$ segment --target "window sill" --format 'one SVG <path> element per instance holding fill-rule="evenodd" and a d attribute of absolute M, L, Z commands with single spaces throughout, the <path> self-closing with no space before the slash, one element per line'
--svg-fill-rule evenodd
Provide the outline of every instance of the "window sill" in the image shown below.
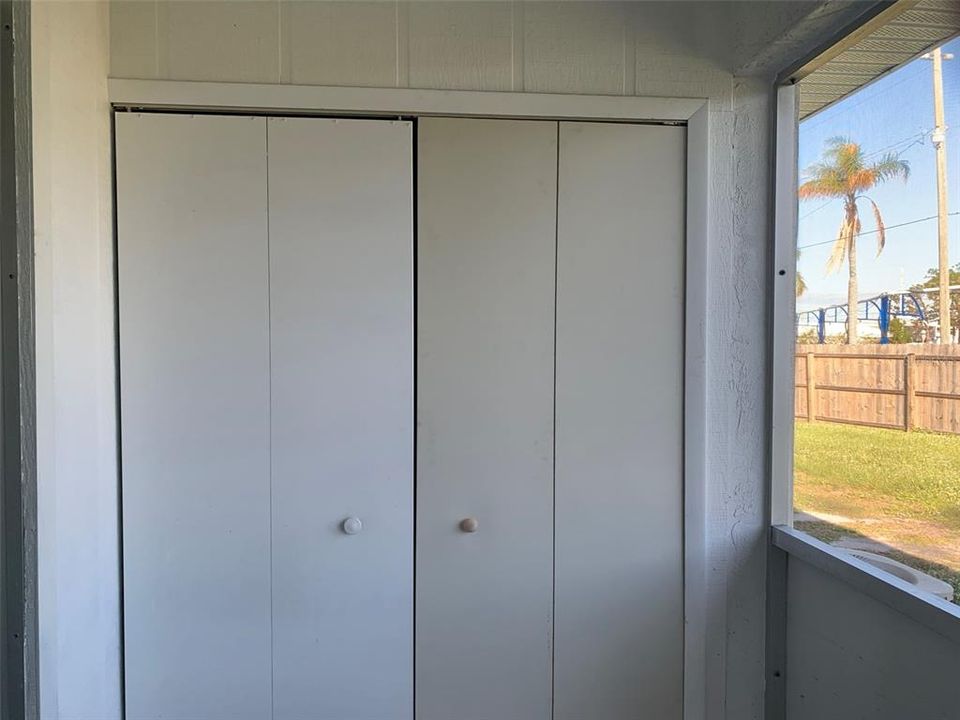
<path fill-rule="evenodd" d="M 857 590 L 899 612 L 954 642 L 960 644 L 960 606 L 916 589 L 908 583 L 850 555 L 840 549 L 832 547 L 805 533 L 783 525 L 771 527 L 771 543 L 791 557 L 800 560 L 852 586 Z"/>

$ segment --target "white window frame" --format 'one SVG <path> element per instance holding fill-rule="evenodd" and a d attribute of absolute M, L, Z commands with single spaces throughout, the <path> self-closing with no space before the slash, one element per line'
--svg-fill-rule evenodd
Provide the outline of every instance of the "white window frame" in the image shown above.
<path fill-rule="evenodd" d="M 795 293 L 799 171 L 798 167 L 799 105 L 799 89 L 792 79 L 777 88 L 775 164 L 774 237 L 774 299 L 771 356 L 771 485 L 770 492 L 771 544 L 786 554 L 787 562 L 797 558 L 849 584 L 859 591 L 900 612 L 954 642 L 960 643 L 960 606 L 918 590 L 908 583 L 867 563 L 840 549 L 835 548 L 793 528 L 795 389 L 796 298 Z M 773 591 L 785 591 L 785 585 Z M 780 581 L 789 582 L 785 574 Z"/>
<path fill-rule="evenodd" d="M 793 472 L 795 395 L 794 390 L 796 327 L 795 321 L 796 299 L 795 283 L 798 216 L 798 170 L 799 90 L 793 82 L 778 86 L 776 100 L 776 135 L 774 223 L 775 268 L 774 287 L 774 315 L 772 329 L 772 436 L 771 459 L 773 481 L 771 491 L 771 521 L 774 526 L 793 526 Z"/>

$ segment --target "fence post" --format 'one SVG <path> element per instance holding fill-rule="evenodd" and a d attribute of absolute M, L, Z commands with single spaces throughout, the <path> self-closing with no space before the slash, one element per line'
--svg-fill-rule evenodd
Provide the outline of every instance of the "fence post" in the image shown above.
<path fill-rule="evenodd" d="M 807 353 L 806 360 L 807 394 L 807 418 L 809 422 L 813 422 L 816 417 L 816 382 L 815 363 L 816 355 L 813 353 Z"/>
<path fill-rule="evenodd" d="M 915 391 L 916 387 L 915 378 L 915 353 L 909 353 L 905 356 L 904 379 L 904 429 L 908 432 L 914 428 L 915 424 L 914 414 L 915 410 Z"/>

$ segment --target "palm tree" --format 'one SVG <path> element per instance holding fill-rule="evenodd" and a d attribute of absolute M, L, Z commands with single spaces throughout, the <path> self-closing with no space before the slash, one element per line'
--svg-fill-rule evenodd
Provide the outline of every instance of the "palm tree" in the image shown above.
<path fill-rule="evenodd" d="M 885 155 L 876 162 L 869 164 L 859 145 L 844 137 L 834 137 L 827 141 L 822 161 L 806 169 L 807 180 L 799 187 L 800 200 L 821 199 L 842 199 L 844 204 L 844 213 L 839 232 L 827 263 L 827 272 L 832 273 L 839 269 L 846 259 L 849 268 L 847 339 L 848 345 L 857 343 L 857 241 L 861 228 L 858 203 L 862 198 L 870 202 L 877 228 L 877 255 L 882 251 L 885 243 L 885 228 L 878 205 L 864 193 L 887 180 L 899 177 L 906 181 L 910 171 L 909 164 L 893 153 Z"/>

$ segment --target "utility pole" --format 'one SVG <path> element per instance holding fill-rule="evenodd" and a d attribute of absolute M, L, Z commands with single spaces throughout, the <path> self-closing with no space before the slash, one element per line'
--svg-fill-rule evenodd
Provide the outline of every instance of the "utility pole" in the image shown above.
<path fill-rule="evenodd" d="M 940 47 L 925 56 L 933 60 L 933 82 L 935 126 L 931 136 L 936 154 L 938 213 L 938 252 L 939 274 L 939 317 L 940 333 L 939 342 L 948 344 L 953 342 L 950 313 L 948 219 L 946 133 L 947 129 L 944 114 L 942 70 L 942 61 L 952 59 L 952 54 L 943 54 Z"/>

